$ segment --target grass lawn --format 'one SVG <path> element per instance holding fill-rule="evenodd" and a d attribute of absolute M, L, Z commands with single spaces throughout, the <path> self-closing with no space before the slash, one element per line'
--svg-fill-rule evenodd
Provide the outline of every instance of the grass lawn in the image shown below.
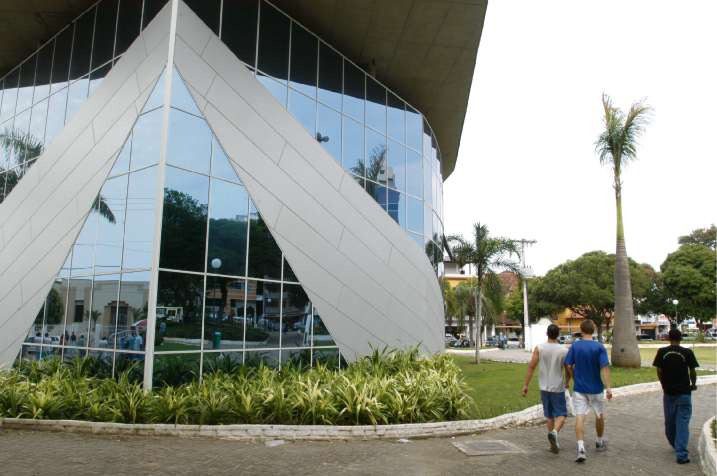
<path fill-rule="evenodd" d="M 692 349 L 698 361 L 702 365 L 717 365 L 717 347 L 697 347 L 691 348 L 689 344 L 685 342 L 684 346 Z M 651 362 L 654 358 L 658 350 L 654 348 L 641 348 L 640 352 L 642 360 Z"/>
<path fill-rule="evenodd" d="M 541 402 L 538 384 L 538 372 L 535 373 L 527 397 L 520 394 L 528 364 L 505 363 L 482 360 L 480 365 L 474 365 L 472 357 L 454 355 L 452 356 L 463 372 L 465 380 L 469 387 L 469 393 L 477 403 L 472 418 L 480 419 L 489 418 L 506 413 L 518 411 Z M 612 368 L 611 376 L 613 388 L 632 384 L 657 381 L 655 369 L 650 368 L 630 369 Z"/>

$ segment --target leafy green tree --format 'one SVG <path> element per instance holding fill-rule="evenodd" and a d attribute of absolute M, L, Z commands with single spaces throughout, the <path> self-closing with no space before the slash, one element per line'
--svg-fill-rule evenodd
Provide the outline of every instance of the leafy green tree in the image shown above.
<path fill-rule="evenodd" d="M 623 167 L 637 156 L 637 142 L 645 127 L 650 110 L 649 106 L 641 102 L 634 103 L 626 114 L 618 108 L 614 106 L 610 97 L 603 93 L 602 101 L 604 112 L 604 129 L 595 143 L 595 147 L 601 163 L 610 165 L 613 170 L 613 183 L 616 206 L 616 247 L 614 276 L 615 324 L 612 352 L 612 364 L 619 367 L 640 367 L 641 359 L 638 346 L 634 335 L 634 314 L 629 265 L 626 249 L 622 211 L 622 182 L 621 175 Z"/>
<path fill-rule="evenodd" d="M 474 294 L 475 307 L 477 308 L 475 340 L 476 344 L 475 362 L 480 363 L 479 350 L 481 339 L 481 332 L 484 303 L 484 295 L 487 291 L 486 284 L 495 277 L 497 270 L 504 269 L 518 273 L 519 264 L 511 258 L 520 255 L 515 240 L 491 237 L 488 228 L 485 224 L 475 223 L 473 231 L 473 237 L 469 240 L 459 235 L 452 235 L 446 239 L 451 247 L 454 258 L 459 265 L 470 263 L 474 270 L 476 282 Z"/>
<path fill-rule="evenodd" d="M 603 323 L 609 329 L 615 310 L 613 278 L 615 270 L 615 257 L 601 251 L 593 251 L 585 254 L 574 260 L 570 260 L 554 268 L 531 286 L 533 301 L 544 307 L 536 312 L 540 315 L 542 310 L 554 312 L 566 307 L 581 317 L 593 320 L 597 327 L 599 336 L 601 336 Z M 638 300 L 646 296 L 651 283 L 648 265 L 640 265 L 629 259 L 631 286 Z M 632 324 L 630 337 L 635 341 L 634 322 Z"/>
<path fill-rule="evenodd" d="M 688 235 L 680 236 L 677 242 L 682 245 L 687 244 L 701 244 L 713 250 L 717 250 L 717 228 L 713 223 L 709 228 L 697 229 L 693 231 Z"/>
<path fill-rule="evenodd" d="M 715 250 L 701 244 L 684 244 L 679 249 L 668 256 L 661 266 L 662 277 L 665 290 L 666 300 L 679 299 L 678 313 L 680 318 L 691 317 L 701 321 L 706 321 L 715 317 L 716 302 L 715 283 L 717 279 L 715 264 L 717 257 Z M 674 309 L 670 303 L 667 307 L 667 314 L 674 314 Z"/>
<path fill-rule="evenodd" d="M 542 317 L 550 316 L 560 311 L 564 308 L 556 304 L 542 300 L 544 296 L 543 286 L 545 280 L 541 277 L 537 277 L 530 280 L 530 286 L 528 286 L 528 300 L 529 316 L 531 316 L 531 322 L 535 322 Z M 519 323 L 524 332 L 524 310 L 522 285 L 520 282 L 508 295 L 505 300 L 505 309 L 508 319 Z"/>

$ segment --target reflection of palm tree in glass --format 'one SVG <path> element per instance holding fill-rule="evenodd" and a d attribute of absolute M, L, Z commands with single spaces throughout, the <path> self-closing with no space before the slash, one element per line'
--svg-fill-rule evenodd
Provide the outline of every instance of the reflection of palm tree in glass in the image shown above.
<path fill-rule="evenodd" d="M 368 160 L 368 164 L 363 160 L 359 160 L 357 164 L 351 168 L 352 173 L 359 177 L 358 182 L 362 182 L 361 178 L 367 179 L 365 186 L 366 192 L 371 195 L 374 199 L 385 207 L 385 196 L 386 190 L 385 186 L 377 183 L 381 181 L 385 182 L 386 174 L 386 156 L 387 150 L 385 146 L 375 146 L 369 153 Z"/>
<path fill-rule="evenodd" d="M 7 169 L 0 167 L 0 173 L 5 172 L 6 178 L 6 191 L 4 195 L 0 197 L 0 204 L 4 199 L 17 184 L 22 177 L 33 164 L 35 159 L 42 154 L 44 147 L 42 142 L 29 133 L 23 134 L 13 129 L 7 129 L 0 134 L 0 146 L 9 158 L 14 157 L 15 166 L 8 165 Z M 93 203 L 92 210 L 96 211 L 109 222 L 113 224 L 116 222 L 116 218 L 103 196 L 99 194 Z M 17 167 L 21 165 L 25 165 L 22 167 Z"/>

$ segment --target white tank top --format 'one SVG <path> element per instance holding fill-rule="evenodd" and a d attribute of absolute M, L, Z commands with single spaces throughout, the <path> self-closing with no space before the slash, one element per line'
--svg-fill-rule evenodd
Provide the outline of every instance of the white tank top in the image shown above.
<path fill-rule="evenodd" d="M 564 392 L 565 388 L 563 369 L 564 362 L 568 349 L 557 343 L 543 343 L 538 345 L 539 357 L 539 386 L 542 391 L 553 392 Z"/>

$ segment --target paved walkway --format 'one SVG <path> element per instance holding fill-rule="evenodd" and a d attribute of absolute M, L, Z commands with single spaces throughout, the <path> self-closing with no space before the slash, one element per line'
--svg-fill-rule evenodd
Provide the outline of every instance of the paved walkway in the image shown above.
<path fill-rule="evenodd" d="M 588 429 L 588 461 L 579 467 L 573 462 L 574 452 L 573 419 L 569 420 L 561 436 L 564 451 L 556 456 L 549 452 L 543 426 L 493 431 L 473 436 L 420 440 L 401 443 L 393 441 L 315 442 L 292 442 L 272 447 L 260 442 L 251 443 L 227 440 L 131 437 L 121 438 L 74 434 L 22 431 L 0 431 L 0 473 L 14 476 L 31 475 L 70 475 L 77 476 L 102 474 L 125 475 L 163 474 L 182 475 L 209 474 L 291 474 L 414 475 L 453 474 L 510 475 L 536 474 L 625 475 L 700 475 L 696 446 L 698 431 L 705 420 L 716 412 L 717 384 L 700 388 L 694 396 L 694 411 L 691 428 L 690 451 L 694 462 L 678 467 L 662 433 L 661 394 L 657 392 L 614 401 L 608 404 L 607 436 L 611 445 L 607 453 L 596 454 L 590 449 L 594 442 L 592 425 Z M 455 449 L 451 442 L 472 439 L 509 440 L 526 452 L 516 455 L 469 457 Z"/>

